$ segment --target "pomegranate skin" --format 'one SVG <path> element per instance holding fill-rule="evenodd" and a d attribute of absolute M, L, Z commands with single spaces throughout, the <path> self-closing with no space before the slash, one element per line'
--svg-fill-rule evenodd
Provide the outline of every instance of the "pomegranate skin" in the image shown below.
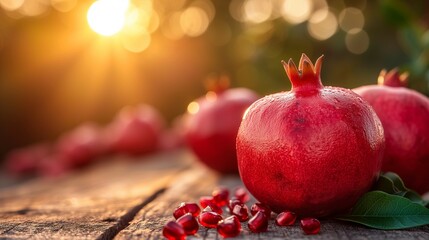
<path fill-rule="evenodd" d="M 252 104 L 244 115 L 237 138 L 237 151 L 239 172 L 245 186 L 261 203 L 266 204 L 275 212 L 292 211 L 301 216 L 309 216 L 318 217 L 331 215 L 351 208 L 363 194 L 369 190 L 378 177 L 380 171 L 384 148 L 384 135 L 382 125 L 372 108 L 360 97 L 350 90 L 336 87 L 323 87 L 320 80 L 320 72 L 322 57 L 317 60 L 315 67 L 303 53 L 298 70 L 292 60 L 283 64 L 292 83 L 292 90 L 266 96 Z"/>
<path fill-rule="evenodd" d="M 397 173 L 403 180 L 406 186 L 422 194 L 429 191 L 429 99 L 416 91 L 405 88 L 406 74 L 399 75 L 396 68 L 387 73 L 383 70 L 379 78 L 379 85 L 362 86 L 353 90 L 360 95 L 371 104 L 381 121 L 384 128 L 386 141 L 386 148 L 382 166 L 382 171 L 391 171 Z"/>
<path fill-rule="evenodd" d="M 47 143 L 38 143 L 40 144 L 35 144 L 20 148 L 11 150 L 7 155 L 5 161 L 5 169 L 7 174 L 16 177 L 24 176 L 33 175 L 37 172 L 38 167 L 45 158 L 50 155 L 51 149 L 51 145 Z"/>
<path fill-rule="evenodd" d="M 187 129 L 185 136 L 188 145 L 201 162 L 212 169 L 222 173 L 238 173 L 235 143 L 238 130 L 244 112 L 250 105 L 260 97 L 251 90 L 243 88 L 232 88 L 214 93 L 210 92 L 203 98 L 198 99 L 195 103 L 199 104 L 199 110 L 195 114 L 190 113 Z"/>
<path fill-rule="evenodd" d="M 62 164 L 66 165 L 72 168 L 78 168 L 86 166 L 97 160 L 97 158 L 103 155 L 104 151 L 104 145 L 102 141 L 101 132 L 100 127 L 93 123 L 84 123 L 72 130 L 63 134 L 58 140 L 55 146 L 55 152 L 58 157 L 58 161 L 62 162 Z"/>
<path fill-rule="evenodd" d="M 113 121 L 106 129 L 104 134 L 107 147 L 110 153 L 118 154 L 122 154 L 135 157 L 156 152 L 160 148 L 161 134 L 165 127 L 165 122 L 160 112 L 155 108 L 150 105 L 142 104 L 134 107 L 126 107 L 121 110 Z"/>

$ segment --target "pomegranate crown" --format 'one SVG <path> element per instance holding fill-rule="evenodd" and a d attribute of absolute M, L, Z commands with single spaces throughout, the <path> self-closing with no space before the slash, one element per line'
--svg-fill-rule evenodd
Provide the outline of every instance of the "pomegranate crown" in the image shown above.
<path fill-rule="evenodd" d="M 388 86 L 393 87 L 406 87 L 408 83 L 409 72 L 404 72 L 400 75 L 398 68 L 391 69 L 393 70 L 388 71 L 385 69 L 381 70 L 377 82 L 378 80 L 378 85 Z"/>
<path fill-rule="evenodd" d="M 224 91 L 230 87 L 230 79 L 228 75 L 226 74 L 219 74 L 221 75 L 214 74 L 210 74 L 205 81 L 205 87 L 208 92 L 220 93 Z"/>
<path fill-rule="evenodd" d="M 311 60 L 307 56 L 307 55 L 303 53 L 300 59 L 298 69 L 291 58 L 288 62 L 282 61 L 286 73 L 292 84 L 292 90 L 303 89 L 318 89 L 323 87 L 320 78 L 321 68 L 324 56 L 323 55 L 319 57 L 314 66 Z"/>

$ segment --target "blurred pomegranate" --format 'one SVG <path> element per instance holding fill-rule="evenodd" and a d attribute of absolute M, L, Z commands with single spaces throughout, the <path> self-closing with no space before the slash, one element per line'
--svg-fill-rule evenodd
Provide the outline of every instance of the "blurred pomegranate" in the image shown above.
<path fill-rule="evenodd" d="M 54 178 L 62 176 L 70 172 L 75 168 L 77 168 L 71 164 L 75 164 L 74 163 L 64 155 L 63 155 L 56 153 L 52 153 L 48 155 L 38 164 L 37 169 L 37 174 L 40 176 L 50 178 Z"/>
<path fill-rule="evenodd" d="M 221 78 L 211 89 L 206 95 L 192 102 L 188 106 L 188 117 L 186 127 L 186 140 L 188 145 L 193 151 L 200 161 L 209 167 L 222 173 L 234 173 L 238 172 L 235 144 L 238 130 L 242 117 L 247 107 L 259 98 L 257 94 L 249 89 L 241 88 L 236 88 L 228 89 L 229 81 L 225 78 Z"/>
<path fill-rule="evenodd" d="M 13 150 L 6 156 L 5 162 L 5 166 L 7 173 L 15 176 L 32 175 L 36 173 L 39 165 L 44 159 L 46 157 L 50 154 L 51 150 L 51 146 L 46 143 L 41 143 L 33 145 Z"/>
<path fill-rule="evenodd" d="M 399 74 L 397 68 L 387 72 L 383 69 L 378 79 L 378 85 L 363 86 L 353 90 L 360 95 L 371 104 L 382 122 L 385 131 L 386 139 L 386 147 L 384 159 L 382 167 L 382 171 L 391 171 L 399 174 L 404 181 L 406 186 L 422 194 L 429 191 L 429 99 L 425 96 L 413 90 L 406 88 L 408 75 L 407 73 Z"/>
<path fill-rule="evenodd" d="M 62 135 L 57 141 L 55 148 L 55 152 L 54 156 L 58 157 L 57 161 L 70 168 L 77 168 L 85 166 L 91 163 L 100 157 L 104 153 L 105 149 L 102 137 L 101 132 L 98 126 L 93 123 L 84 123 L 76 128 Z"/>
<path fill-rule="evenodd" d="M 180 148 L 185 146 L 185 136 L 187 124 L 188 115 L 186 114 L 182 114 L 184 115 L 180 115 L 173 120 L 169 129 L 164 130 L 162 134 L 159 148 L 163 151 L 168 151 Z"/>
<path fill-rule="evenodd" d="M 277 93 L 262 98 L 251 105 L 243 118 L 237 138 L 237 152 L 240 175 L 246 187 L 260 202 L 269 206 L 276 212 L 292 211 L 301 216 L 325 216 L 348 210 L 368 190 L 377 179 L 380 171 L 385 142 L 382 125 L 373 109 L 360 97 L 348 89 L 336 87 L 326 87 L 322 85 L 320 77 L 322 57 L 318 59 L 314 65 L 304 53 L 297 68 L 292 60 L 282 63 L 293 86 L 290 91 Z"/>
<path fill-rule="evenodd" d="M 117 154 L 123 154 L 133 156 L 137 156 L 154 152 L 159 149 L 161 138 L 161 134 L 163 133 L 165 126 L 165 121 L 159 112 L 153 107 L 149 105 L 142 105 L 144 104 L 134 107 L 127 107 L 121 110 L 117 116 L 113 121 L 106 129 L 104 134 L 109 152 Z"/>

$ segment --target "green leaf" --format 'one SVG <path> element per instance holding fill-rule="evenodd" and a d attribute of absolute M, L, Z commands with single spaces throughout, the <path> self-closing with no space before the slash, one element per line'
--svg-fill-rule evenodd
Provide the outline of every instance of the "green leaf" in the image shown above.
<path fill-rule="evenodd" d="M 395 173 L 391 172 L 387 172 L 382 175 L 383 176 L 391 180 L 397 188 L 401 191 L 406 191 L 410 189 L 406 188 L 404 183 L 400 177 Z"/>
<path fill-rule="evenodd" d="M 384 175 L 381 175 L 376 183 L 373 188 L 373 190 L 377 190 L 387 192 L 385 193 L 395 194 L 400 191 L 395 185 L 393 181 L 389 178 L 383 174 Z"/>
<path fill-rule="evenodd" d="M 404 197 L 390 194 L 380 191 L 372 191 L 365 194 L 357 203 L 353 208 L 350 214 L 339 216 L 337 218 L 338 220 L 354 222 L 373 228 L 386 230 L 410 228 L 429 224 L 429 209 Z"/>
<path fill-rule="evenodd" d="M 373 188 L 373 190 L 377 190 L 407 198 L 416 203 L 418 203 L 424 206 L 428 204 L 428 202 L 423 200 L 421 196 L 416 192 L 410 189 L 406 188 L 401 178 L 395 173 L 391 172 L 387 172 L 379 177 L 379 179 Z"/>

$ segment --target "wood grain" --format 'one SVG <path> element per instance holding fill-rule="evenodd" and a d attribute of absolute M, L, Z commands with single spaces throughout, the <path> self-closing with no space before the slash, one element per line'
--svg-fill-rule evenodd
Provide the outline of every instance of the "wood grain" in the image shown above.
<path fill-rule="evenodd" d="M 221 176 L 209 171 L 205 168 L 197 166 L 181 174 L 163 195 L 143 208 L 130 225 L 117 235 L 115 239 L 163 239 L 162 234 L 162 227 L 169 221 L 174 219 L 172 215 L 174 208 L 178 206 L 181 202 L 198 202 L 200 196 L 209 195 L 214 188 L 221 185 L 227 187 L 231 190 L 238 186 L 242 186 L 242 182 L 238 176 Z M 376 240 L 381 239 L 429 239 L 429 226 L 405 230 L 385 231 L 371 229 L 361 226 L 333 220 L 321 220 L 322 226 L 320 234 L 309 236 L 304 234 L 297 223 L 292 227 L 280 227 L 273 223 L 275 215 L 273 215 L 269 225 L 268 232 L 257 234 L 250 232 L 246 223 L 242 223 L 242 233 L 234 239 L 339 239 L 372 239 Z M 198 232 L 195 236 L 190 236 L 186 239 L 223 239 L 217 233 L 215 229 L 207 229 L 201 226 Z M 252 198 L 248 205 L 249 208 L 256 200 Z M 224 217 L 229 216 L 228 212 L 224 209 Z"/>
<path fill-rule="evenodd" d="M 110 239 L 130 222 L 136 213 L 143 207 L 146 200 L 151 198 L 160 193 L 177 173 L 186 169 L 187 163 L 181 162 L 184 158 L 182 153 L 176 153 L 172 155 L 167 154 L 150 157 L 144 161 L 132 162 L 123 160 L 111 161 L 75 175 L 69 176 L 63 179 L 47 180 L 37 180 L 21 186 L 0 191 L 0 236 L 7 238 L 37 238 L 60 239 L 92 239 L 99 238 Z"/>
<path fill-rule="evenodd" d="M 120 157 L 115 160 L 110 159 L 82 172 L 54 180 L 38 179 L 13 187 L 0 189 L 0 239 L 141 239 L 163 239 L 162 230 L 164 224 L 173 219 L 172 212 L 182 202 L 198 202 L 200 196 L 209 195 L 214 188 L 221 185 L 232 189 L 243 184 L 238 175 L 220 175 L 199 164 L 192 155 L 184 150 L 147 157 L 138 161 L 128 161 Z M 429 226 L 404 230 L 386 231 L 377 230 L 333 220 L 322 220 L 322 229 L 319 235 L 307 236 L 301 230 L 298 224 L 292 227 L 278 227 L 271 219 L 268 232 L 258 234 L 250 233 L 245 222 L 243 225 L 243 232 L 235 239 L 425 239 L 429 239 Z M 215 230 L 201 227 L 195 236 L 190 236 L 186 239 L 222 239 Z M 252 198 L 248 206 L 256 201 Z M 224 210 L 224 217 L 228 216 L 228 212 Z"/>

